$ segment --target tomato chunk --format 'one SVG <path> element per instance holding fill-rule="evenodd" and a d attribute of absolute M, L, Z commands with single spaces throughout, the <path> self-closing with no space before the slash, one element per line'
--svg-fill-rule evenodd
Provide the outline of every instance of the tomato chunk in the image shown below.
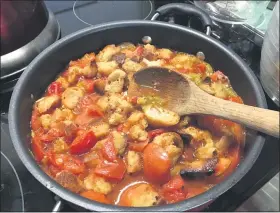
<path fill-rule="evenodd" d="M 146 179 L 153 182 L 162 183 L 167 182 L 170 178 L 171 161 L 170 160 L 167 153 L 163 148 L 156 144 L 151 143 L 149 144 L 148 144 L 144 150 L 143 155 L 144 175 Z"/>
<path fill-rule="evenodd" d="M 74 174 L 79 174 L 84 172 L 85 170 L 85 164 L 79 159 L 73 156 L 66 154 L 57 154 L 49 153 L 47 154 L 49 162 L 54 166 L 62 170 L 66 170 L 73 173 Z"/>
<path fill-rule="evenodd" d="M 95 80 L 89 79 L 83 79 L 79 81 L 78 85 L 80 85 L 87 91 L 85 92 L 92 93 L 94 92 L 94 86 Z"/>
<path fill-rule="evenodd" d="M 165 132 L 167 132 L 163 129 L 154 129 L 156 130 L 152 130 L 148 132 L 148 137 L 149 135 L 150 140 L 159 135 Z"/>
<path fill-rule="evenodd" d="M 104 116 L 103 112 L 99 109 L 100 108 L 94 105 L 93 105 L 89 107 L 88 106 L 87 113 L 89 115 L 95 117 L 99 117 Z"/>
<path fill-rule="evenodd" d="M 168 203 L 173 203 L 181 201 L 185 199 L 186 199 L 186 192 L 182 189 L 184 189 L 184 182 L 180 175 L 176 175 L 178 176 L 175 176 L 167 183 L 163 185 L 162 189 L 162 193 L 164 198 L 167 202 Z"/>
<path fill-rule="evenodd" d="M 224 173 L 229 167 L 231 163 L 231 160 L 228 158 L 219 158 L 218 162 L 215 168 L 215 175 L 218 176 Z"/>
<path fill-rule="evenodd" d="M 201 64 L 198 64 L 195 66 L 196 70 L 195 68 L 196 72 L 201 73 L 205 73 L 206 69 L 206 65 L 203 63 L 199 63 Z"/>
<path fill-rule="evenodd" d="M 184 181 L 181 177 L 180 175 L 177 175 L 175 176 L 167 183 L 163 185 L 163 189 L 166 191 L 171 191 L 179 189 L 182 189 L 184 186 Z"/>
<path fill-rule="evenodd" d="M 85 191 L 80 194 L 82 196 L 91 200 L 92 200 L 102 203 L 109 204 L 110 202 L 106 197 L 104 194 L 96 192 L 92 190 L 88 190 L 90 191 Z"/>
<path fill-rule="evenodd" d="M 105 142 L 101 150 L 103 157 L 107 160 L 112 162 L 113 161 L 117 159 L 117 154 L 113 141 L 113 137 L 108 137 L 108 138 Z"/>
<path fill-rule="evenodd" d="M 45 142 L 48 143 L 49 143 L 58 138 L 59 137 L 61 137 L 65 135 L 65 131 L 59 128 L 54 128 L 50 129 L 47 133 L 42 135 L 40 139 Z"/>
<path fill-rule="evenodd" d="M 138 46 L 135 51 L 135 52 L 137 56 L 141 56 L 143 54 L 144 50 L 145 49 L 141 46 Z"/>
<path fill-rule="evenodd" d="M 39 118 L 39 113 L 35 108 L 32 113 L 31 120 L 31 124 L 32 130 L 36 131 L 37 130 L 42 127 L 41 122 Z"/>
<path fill-rule="evenodd" d="M 148 144 L 149 143 L 149 139 L 146 140 L 142 142 L 133 142 L 129 143 L 128 147 L 129 149 L 130 150 L 138 152 L 142 152 Z"/>
<path fill-rule="evenodd" d="M 73 154 L 81 154 L 87 152 L 96 144 L 97 140 L 95 134 L 91 131 L 90 131 L 78 136 L 77 136 L 73 142 L 70 146 L 70 153 Z"/>
<path fill-rule="evenodd" d="M 213 82 L 216 82 L 220 80 L 222 81 L 226 81 L 227 79 L 227 78 L 221 71 L 217 71 L 213 73 L 210 77 Z"/>
<path fill-rule="evenodd" d="M 124 176 L 126 171 L 126 167 L 123 161 L 124 160 L 118 159 L 117 160 L 113 162 L 109 162 L 105 160 L 100 164 L 98 165 L 94 171 L 95 174 L 105 178 L 106 179 L 110 181 L 115 181 L 117 182 L 122 180 Z"/>
<path fill-rule="evenodd" d="M 38 136 L 34 136 L 32 140 L 31 147 L 34 154 L 35 159 L 39 162 L 41 162 L 44 157 L 45 153 L 44 152 L 43 146 Z"/>
<path fill-rule="evenodd" d="M 243 104 L 243 99 L 242 101 L 241 97 L 237 96 L 233 96 L 226 99 L 227 100 L 238 103 Z"/>
<path fill-rule="evenodd" d="M 62 84 L 59 82 L 52 82 L 49 86 L 47 90 L 47 95 L 60 95 L 63 91 L 64 90 Z"/>
<path fill-rule="evenodd" d="M 132 98 L 131 96 L 130 102 L 133 104 L 137 104 L 138 97 L 137 96 L 133 96 Z"/>

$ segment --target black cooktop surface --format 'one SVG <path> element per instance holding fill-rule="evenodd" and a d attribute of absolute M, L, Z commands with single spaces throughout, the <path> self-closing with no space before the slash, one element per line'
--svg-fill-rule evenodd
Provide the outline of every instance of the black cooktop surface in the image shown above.
<path fill-rule="evenodd" d="M 7 118 L 9 101 L 12 93 L 6 93 L 1 95 L 1 100 L 0 104 L 1 110 L 1 183 L 0 187 L 1 203 L 1 211 L 52 211 L 56 203 L 55 195 L 46 188 L 33 177 L 21 162 L 14 149 L 11 141 Z M 108 1 L 86 1 L 82 3 L 77 1 L 75 11 L 79 18 L 77 18 L 73 12 L 73 6 L 76 1 L 49 1 L 45 3 L 55 14 L 61 26 L 62 36 L 66 35 L 88 26 L 88 24 L 95 24 L 114 20 L 137 19 L 143 19 L 149 16 L 153 6 L 149 1 L 143 1 L 141 2 L 133 1 L 124 4 L 124 2 L 114 3 L 111 7 L 115 8 L 118 12 L 114 14 L 106 12 L 106 16 L 102 16 L 97 12 L 108 7 Z M 233 211 L 267 182 L 279 171 L 279 143 L 276 138 L 267 137 L 264 147 L 258 159 L 253 167 L 241 181 L 211 204 L 205 211 Z M 253 70 L 258 74 L 258 68 L 260 51 L 257 47 L 254 51 L 255 56 L 250 64 Z M 270 109 L 278 110 L 278 108 L 267 96 L 268 105 Z M 76 211 L 66 204 L 65 204 L 61 211 Z M 127 9 L 131 12 L 126 13 Z"/>

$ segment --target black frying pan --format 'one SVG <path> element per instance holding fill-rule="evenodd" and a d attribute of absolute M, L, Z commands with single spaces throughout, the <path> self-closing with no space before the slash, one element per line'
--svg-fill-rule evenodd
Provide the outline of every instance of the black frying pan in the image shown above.
<path fill-rule="evenodd" d="M 63 199 L 79 207 L 94 211 L 184 211 L 196 208 L 212 201 L 225 192 L 238 182 L 248 171 L 252 167 L 260 152 L 264 143 L 264 137 L 256 132 L 248 131 L 247 134 L 244 158 L 239 166 L 232 175 L 222 182 L 203 194 L 175 204 L 146 208 L 136 208 L 120 207 L 98 203 L 82 197 L 69 191 L 58 184 L 42 171 L 35 161 L 30 152 L 30 121 L 32 109 L 35 100 L 39 99 L 47 87 L 55 78 L 63 70 L 70 60 L 76 59 L 91 51 L 97 52 L 106 45 L 111 44 L 118 44 L 124 42 L 141 43 L 141 39 L 145 36 L 150 36 L 154 45 L 194 54 L 202 50 L 206 56 L 206 61 L 210 63 L 216 71 L 218 69 L 223 71 L 228 75 L 235 90 L 243 99 L 246 104 L 266 108 L 266 103 L 262 89 L 256 77 L 247 65 L 234 53 L 221 43 L 206 35 L 197 31 L 176 25 L 161 22 L 147 21 L 137 21 L 130 21 L 114 22 L 91 27 L 72 34 L 60 40 L 38 55 L 24 72 L 18 82 L 15 88 L 10 102 L 9 115 L 9 126 L 13 143 L 16 150 L 21 160 L 34 177 L 49 189 Z M 165 13 L 171 9 L 183 11 L 193 15 L 199 16 L 203 23 L 204 29 L 211 27 L 211 21 L 207 15 L 194 7 L 183 4 L 172 4 L 159 9 L 159 14 Z"/>

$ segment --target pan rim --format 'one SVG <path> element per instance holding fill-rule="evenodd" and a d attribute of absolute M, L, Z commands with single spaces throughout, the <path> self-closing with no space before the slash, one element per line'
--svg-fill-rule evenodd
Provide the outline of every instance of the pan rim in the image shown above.
<path fill-rule="evenodd" d="M 243 67 L 243 72 L 248 78 L 256 94 L 257 107 L 268 108 L 264 97 L 264 93 L 256 77 L 253 72 L 237 54 L 226 48 L 224 44 L 198 31 L 174 24 L 154 21 L 133 20 L 135 21 L 118 21 L 92 26 L 81 30 L 67 36 L 59 40 L 47 48 L 36 57 L 22 74 L 14 89 L 11 99 L 9 109 L 9 130 L 12 132 L 11 137 L 15 150 L 23 163 L 30 173 L 41 183 L 51 191 L 63 199 L 83 208 L 94 211 L 184 211 L 196 208 L 218 197 L 237 183 L 251 168 L 253 166 L 261 151 L 265 140 L 264 136 L 260 134 L 256 136 L 256 141 L 245 160 L 240 165 L 229 177 L 206 192 L 190 199 L 173 204 L 151 207 L 143 207 L 139 208 L 135 207 L 120 207 L 113 205 L 108 205 L 89 200 L 69 191 L 58 184 L 46 174 L 41 169 L 30 155 L 29 151 L 24 145 L 20 137 L 18 127 L 18 114 L 17 105 L 19 105 L 17 100 L 21 93 L 23 85 L 35 70 L 33 68 L 40 60 L 46 57 L 56 49 L 58 49 L 62 46 L 66 45 L 73 40 L 78 39 L 88 34 L 102 31 L 109 29 L 127 26 L 151 26 L 166 27 L 185 32 L 187 34 L 191 34 L 207 40 L 215 45 L 233 58 L 240 67 Z"/>

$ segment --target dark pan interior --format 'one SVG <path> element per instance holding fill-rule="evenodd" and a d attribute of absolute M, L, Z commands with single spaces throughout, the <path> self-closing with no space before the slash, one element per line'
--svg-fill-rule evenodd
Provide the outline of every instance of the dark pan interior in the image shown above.
<path fill-rule="evenodd" d="M 90 210 L 100 211 L 121 210 L 129 211 L 140 210 L 136 208 L 124 208 L 101 204 L 88 200 L 70 192 L 57 184 L 48 177 L 37 165 L 29 151 L 30 139 L 30 121 L 32 106 L 35 100 L 39 99 L 46 88 L 65 67 L 70 61 L 78 58 L 91 51 L 97 52 L 108 44 L 117 44 L 124 42 L 141 43 L 142 36 L 150 36 L 154 45 L 194 54 L 199 51 L 203 51 L 206 57 L 206 61 L 210 63 L 215 70 L 222 70 L 228 75 L 234 88 L 241 96 L 244 100 L 246 104 L 266 108 L 266 103 L 263 92 L 254 74 L 240 58 L 220 43 L 209 37 L 199 32 L 185 28 L 160 22 L 142 21 L 126 21 L 122 22 L 110 23 L 85 29 L 62 39 L 51 46 L 44 51 L 33 61 L 22 75 L 15 88 L 12 97 L 10 105 L 9 124 L 13 142 L 18 154 L 25 165 L 32 174 L 44 185 L 64 199 L 75 204 Z M 243 177 L 252 166 L 260 152 L 264 142 L 264 137 L 255 132 L 250 131 L 246 141 L 246 147 L 243 161 L 236 171 L 227 180 L 205 193 L 194 198 L 179 203 L 174 205 L 169 205 L 150 208 L 141 208 L 141 211 L 181 211 L 194 208 L 215 198 L 227 190 Z"/>

